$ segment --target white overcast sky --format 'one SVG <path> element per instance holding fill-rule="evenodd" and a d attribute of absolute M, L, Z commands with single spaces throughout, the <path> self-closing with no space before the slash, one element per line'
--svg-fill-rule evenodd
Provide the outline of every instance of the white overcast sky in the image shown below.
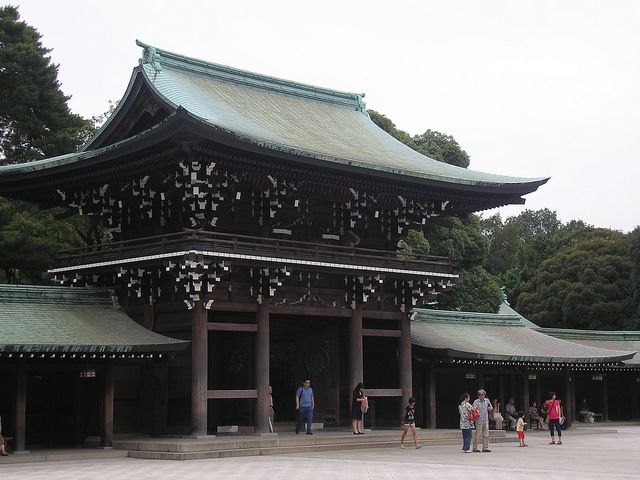
<path fill-rule="evenodd" d="M 390 0 L 251 1 L 15 0 L 23 19 L 38 29 L 55 62 L 60 65 L 59 78 L 73 111 L 87 117 L 105 112 L 108 100 L 119 100 L 141 53 L 135 39 L 181 54 L 275 76 L 334 89 L 366 93 L 367 106 L 391 117 L 398 127 L 416 135 L 430 128 L 453 135 L 470 156 L 472 169 L 502 174 L 530 177 L 552 176 L 549 183 L 527 197 L 527 205 L 500 209 L 503 217 L 519 213 L 523 208 L 556 210 L 563 221 L 581 219 L 598 226 L 628 231 L 640 224 L 640 0 L 519 1 L 515 0 L 419 1 Z"/>

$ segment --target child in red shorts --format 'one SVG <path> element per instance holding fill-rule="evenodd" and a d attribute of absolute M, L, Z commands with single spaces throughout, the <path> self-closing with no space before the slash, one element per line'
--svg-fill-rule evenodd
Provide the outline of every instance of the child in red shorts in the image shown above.
<path fill-rule="evenodd" d="M 528 424 L 524 420 L 525 413 L 522 411 L 518 411 L 518 418 L 516 426 L 516 429 L 519 441 L 519 447 L 525 447 L 528 445 L 524 443 L 525 433 L 524 435 L 525 426 Z"/>

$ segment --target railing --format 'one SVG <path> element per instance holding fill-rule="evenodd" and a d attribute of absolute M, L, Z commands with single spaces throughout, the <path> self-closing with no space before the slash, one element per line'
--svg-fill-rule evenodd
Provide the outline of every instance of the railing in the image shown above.
<path fill-rule="evenodd" d="M 322 244 L 279 239 L 190 230 L 181 232 L 108 243 L 61 251 L 56 260 L 56 268 L 79 266 L 84 264 L 114 261 L 129 258 L 157 255 L 189 250 L 215 252 L 222 257 L 227 254 L 235 258 L 239 255 L 248 255 L 358 266 L 379 267 L 420 271 L 432 271 L 438 273 L 452 273 L 453 267 L 449 258 L 416 254 L 404 258 L 397 252 Z"/>

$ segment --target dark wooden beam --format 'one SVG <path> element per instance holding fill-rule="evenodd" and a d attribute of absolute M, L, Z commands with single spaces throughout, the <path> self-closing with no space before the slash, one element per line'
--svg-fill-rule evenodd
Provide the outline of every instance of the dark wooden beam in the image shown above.
<path fill-rule="evenodd" d="M 258 397 L 258 393 L 256 389 L 251 390 L 208 390 L 207 397 L 209 399 L 250 399 Z"/>
<path fill-rule="evenodd" d="M 257 312 L 259 307 L 258 303 L 251 303 L 253 304 L 246 303 L 224 302 L 213 303 L 212 309 L 213 311 L 228 312 Z"/>
<path fill-rule="evenodd" d="M 365 392 L 367 396 L 374 397 L 402 397 L 403 393 L 402 389 L 384 389 L 366 388 Z"/>
<path fill-rule="evenodd" d="M 363 310 L 363 318 L 370 319 L 393 320 L 400 320 L 404 318 L 407 314 L 401 312 L 387 311 L 377 311 Z"/>
<path fill-rule="evenodd" d="M 234 323 L 209 322 L 207 325 L 208 331 L 219 331 L 242 332 L 258 332 L 258 325 L 254 324 Z"/>
<path fill-rule="evenodd" d="M 307 316 L 333 317 L 346 318 L 351 318 L 351 309 L 328 307 L 302 306 L 280 305 L 270 307 L 270 313 L 275 314 L 302 315 Z"/>
<path fill-rule="evenodd" d="M 402 336 L 402 332 L 399 330 L 374 329 L 363 329 L 362 333 L 364 337 L 365 336 L 380 337 L 392 337 L 399 338 Z"/>

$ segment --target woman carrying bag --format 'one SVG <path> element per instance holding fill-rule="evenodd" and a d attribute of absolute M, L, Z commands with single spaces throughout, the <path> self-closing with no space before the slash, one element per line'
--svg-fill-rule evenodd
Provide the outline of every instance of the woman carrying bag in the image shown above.
<path fill-rule="evenodd" d="M 550 445 L 556 444 L 557 445 L 562 445 L 561 435 L 561 426 L 564 422 L 564 417 L 562 411 L 561 402 L 556 397 L 555 392 L 549 392 L 550 399 L 545 402 L 548 413 L 548 425 L 551 437 Z M 558 441 L 555 441 L 554 433 L 554 429 L 557 431 Z"/>

